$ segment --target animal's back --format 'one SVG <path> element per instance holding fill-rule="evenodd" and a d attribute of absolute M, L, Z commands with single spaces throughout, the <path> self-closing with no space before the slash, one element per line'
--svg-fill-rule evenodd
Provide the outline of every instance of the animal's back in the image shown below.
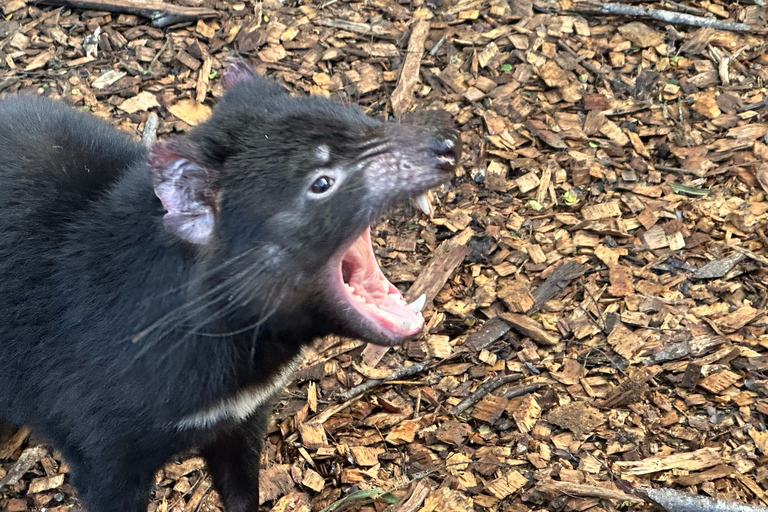
<path fill-rule="evenodd" d="M 104 193 L 120 176 L 125 169 L 145 155 L 144 148 L 108 123 L 58 102 L 36 97 L 15 97 L 0 101 L 0 387 L 12 390 L 28 389 L 32 384 L 23 382 L 22 372 L 5 371 L 12 365 L 23 365 L 28 356 L 40 347 L 52 326 L 50 319 L 57 316 L 57 302 L 64 298 L 55 296 L 50 282 L 62 241 L 67 235 L 69 223 L 95 198 Z M 10 398 L 7 394 L 0 397 L 0 417 L 6 408 L 4 402 L 29 393 L 12 393 Z M 18 381 L 5 382 L 16 374 Z"/>
<path fill-rule="evenodd" d="M 100 194 L 121 175 L 122 171 L 145 155 L 143 148 L 107 122 L 58 102 L 42 98 L 20 96 L 0 101 L 0 207 L 3 213 L 0 217 L 0 231 L 23 232 L 27 235 L 58 235 L 74 213 L 87 207 L 88 202 Z"/>

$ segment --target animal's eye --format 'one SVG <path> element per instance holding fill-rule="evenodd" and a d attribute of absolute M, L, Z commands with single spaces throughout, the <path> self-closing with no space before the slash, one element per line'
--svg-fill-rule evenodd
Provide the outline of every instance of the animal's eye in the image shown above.
<path fill-rule="evenodd" d="M 322 194 L 330 190 L 334 182 L 334 179 L 326 176 L 322 176 L 315 181 L 312 185 L 310 191 L 316 194 Z"/>

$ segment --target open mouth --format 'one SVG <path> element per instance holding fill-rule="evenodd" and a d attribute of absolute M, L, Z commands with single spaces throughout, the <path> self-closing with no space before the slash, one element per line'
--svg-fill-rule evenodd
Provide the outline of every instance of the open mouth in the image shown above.
<path fill-rule="evenodd" d="M 389 346 L 398 344 L 420 333 L 425 323 L 421 311 L 426 302 L 426 296 L 422 295 L 409 304 L 398 289 L 383 275 L 373 252 L 370 229 L 366 227 L 349 245 L 339 251 L 328 267 L 335 297 L 343 306 L 341 313 L 346 333 L 375 344 Z M 428 194 L 429 189 L 447 181 L 456 167 L 461 151 L 461 142 L 457 132 L 436 122 L 426 124 L 431 128 L 422 128 L 417 126 L 393 125 L 389 128 L 389 142 L 406 149 L 396 152 L 385 150 L 381 159 L 365 168 L 368 186 L 374 188 L 372 196 L 382 205 L 409 198 L 426 214 L 431 215 L 432 210 Z M 439 120 L 448 115 L 439 111 L 429 111 Z"/>
<path fill-rule="evenodd" d="M 424 320 L 421 311 L 426 301 L 426 296 L 422 295 L 409 305 L 401 293 L 383 274 L 374 255 L 371 242 L 370 228 L 366 228 L 341 256 L 338 265 L 341 292 L 349 305 L 362 317 L 367 329 L 377 334 L 376 344 L 394 345 L 421 332 L 424 325 Z"/>

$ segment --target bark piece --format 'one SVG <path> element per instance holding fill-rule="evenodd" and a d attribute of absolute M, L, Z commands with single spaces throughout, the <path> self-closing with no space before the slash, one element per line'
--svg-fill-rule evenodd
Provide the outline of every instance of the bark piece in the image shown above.
<path fill-rule="evenodd" d="M 386 450 L 380 448 L 376 448 L 361 446 L 357 447 L 349 447 L 350 451 L 357 465 L 371 467 L 379 463 L 378 457 Z"/>
<path fill-rule="evenodd" d="M 215 10 L 204 8 L 181 6 L 153 0 L 30 0 L 30 3 L 45 5 L 64 6 L 77 9 L 85 9 L 132 14 L 142 16 L 152 20 L 152 27 L 163 28 L 175 24 L 189 22 L 197 20 L 218 17 L 219 15 Z"/>
<path fill-rule="evenodd" d="M 535 304 L 535 299 L 531 292 L 530 283 L 512 278 L 507 278 L 499 280 L 499 285 L 497 291 L 498 298 L 502 300 L 509 310 L 516 313 L 523 313 L 532 309 Z"/>
<path fill-rule="evenodd" d="M 606 421 L 602 414 L 595 408 L 583 402 L 570 402 L 572 403 L 555 408 L 546 417 L 547 421 L 574 432 L 577 436 L 581 437 L 592 432 Z"/>
<path fill-rule="evenodd" d="M 465 342 L 465 346 L 472 352 L 476 353 L 492 343 L 509 331 L 510 325 L 505 321 L 499 317 L 494 317 L 484 323 L 482 327 L 477 331 L 469 335 Z"/>
<path fill-rule="evenodd" d="M 419 73 L 421 58 L 430 28 L 430 21 L 425 19 L 416 19 L 411 27 L 411 33 L 408 45 L 406 56 L 400 72 L 397 86 L 391 97 L 392 107 L 396 117 L 401 118 L 410 108 L 413 101 L 413 94 L 414 88 L 419 79 Z"/>
<path fill-rule="evenodd" d="M 642 475 L 675 469 L 680 470 L 695 471 L 708 468 L 724 462 L 720 449 L 715 447 L 707 447 L 690 452 L 679 453 L 663 456 L 655 456 L 637 461 L 618 461 L 613 464 L 616 469 L 623 474 L 632 475 Z"/>
<path fill-rule="evenodd" d="M 27 427 L 20 427 L 0 448 L 0 459 L 5 459 L 9 458 L 19 449 L 30 434 L 30 429 Z"/>
<path fill-rule="evenodd" d="M 531 314 L 536 312 L 553 297 L 566 288 L 575 279 L 587 273 L 588 268 L 574 260 L 570 260 L 557 268 L 548 276 L 544 283 L 535 290 L 532 294 L 535 300 L 534 304 L 526 313 Z"/>
<path fill-rule="evenodd" d="M 543 329 L 540 323 L 524 315 L 504 312 L 498 315 L 507 322 L 516 330 L 522 334 L 543 345 L 553 346 L 558 343 L 559 337 Z"/>
<path fill-rule="evenodd" d="M 486 488 L 489 493 L 498 499 L 502 500 L 519 490 L 528 483 L 528 479 L 523 476 L 519 471 L 512 470 L 507 472 L 506 472 L 500 477 L 488 483 Z"/>
<path fill-rule="evenodd" d="M 456 269 L 471 251 L 467 244 L 474 233 L 470 227 L 455 236 L 443 242 L 433 254 L 430 261 L 406 294 L 406 300 L 410 303 L 422 294 L 426 294 L 428 305 L 434 299 Z"/>
<path fill-rule="evenodd" d="M 324 429 L 322 424 L 314 422 L 306 422 L 299 425 L 299 430 L 302 440 L 303 446 L 308 449 L 312 450 L 328 444 Z"/>
<path fill-rule="evenodd" d="M 181 100 L 169 108 L 169 111 L 174 115 L 188 124 L 194 126 L 203 122 L 211 115 L 211 108 L 207 106 L 190 99 Z"/>
<path fill-rule="evenodd" d="M 259 476 L 259 503 L 262 504 L 268 501 L 272 501 L 295 490 L 295 485 L 292 477 L 290 473 L 290 466 L 286 464 L 279 464 L 260 471 Z"/>
<path fill-rule="evenodd" d="M 43 457 L 47 454 L 47 449 L 43 446 L 39 445 L 25 449 L 14 464 L 0 481 L 0 490 L 7 485 L 15 485 L 24 475 L 28 471 Z"/>
<path fill-rule="evenodd" d="M 548 479 L 537 483 L 536 488 L 544 493 L 552 495 L 560 495 L 590 497 L 605 499 L 615 500 L 623 502 L 637 502 L 641 501 L 639 498 L 618 490 L 602 487 Z"/>

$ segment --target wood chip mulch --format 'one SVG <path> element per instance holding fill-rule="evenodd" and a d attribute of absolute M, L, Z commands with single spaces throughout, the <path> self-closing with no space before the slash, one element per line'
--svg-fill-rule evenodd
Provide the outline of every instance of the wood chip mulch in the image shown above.
<path fill-rule="evenodd" d="M 88 2 L 0 0 L 0 94 L 35 94 L 62 98 L 140 137 L 156 113 L 158 136 L 185 131 L 206 117 L 222 90 L 220 76 L 231 61 L 245 59 L 298 94 L 322 94 L 361 105 L 373 116 L 400 117 L 415 109 L 446 108 L 461 131 L 466 153 L 452 187 L 433 192 L 431 219 L 406 204 L 374 228 L 372 237 L 384 271 L 411 299 L 427 294 L 425 335 L 390 351 L 351 340 L 326 339 L 317 344 L 279 402 L 263 456 L 263 510 L 412 512 L 566 510 L 651 510 L 639 487 L 671 490 L 759 506 L 768 506 L 768 249 L 768 90 L 768 42 L 764 1 L 672 0 L 608 3 L 565 0 L 299 1 L 176 0 L 173 5 L 102 0 Z M 0 511 L 76 510 L 76 497 L 59 454 L 23 428 L 0 432 Z M 194 455 L 168 464 L 157 476 L 150 512 L 222 510 L 202 460 Z"/>

